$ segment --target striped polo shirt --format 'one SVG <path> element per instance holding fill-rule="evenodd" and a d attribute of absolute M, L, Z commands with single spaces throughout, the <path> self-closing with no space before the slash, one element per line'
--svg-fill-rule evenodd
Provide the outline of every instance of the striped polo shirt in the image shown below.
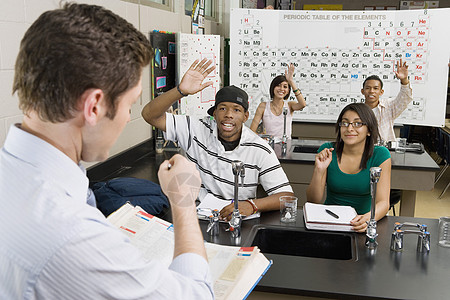
<path fill-rule="evenodd" d="M 240 200 L 255 198 L 258 184 L 261 184 L 268 195 L 284 192 L 293 192 L 288 180 L 273 149 L 262 139 L 247 127 L 243 126 L 239 145 L 233 151 L 226 151 L 217 136 L 217 125 L 215 120 L 197 120 L 185 115 L 174 115 L 166 112 L 166 126 L 165 139 L 177 142 L 186 153 L 186 157 L 196 164 L 202 179 L 202 184 L 199 196 L 200 201 L 209 193 L 221 199 L 231 201 L 234 196 L 234 177 L 231 164 L 233 160 L 241 160 L 244 164 L 245 171 L 244 186 L 239 188 L 239 196 Z"/>

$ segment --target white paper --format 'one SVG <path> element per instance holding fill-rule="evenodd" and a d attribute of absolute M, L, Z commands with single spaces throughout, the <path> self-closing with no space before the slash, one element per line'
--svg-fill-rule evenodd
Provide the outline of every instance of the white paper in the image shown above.
<path fill-rule="evenodd" d="M 350 222 L 357 214 L 354 208 L 350 206 L 328 205 L 318 204 L 306 202 L 304 206 L 304 210 L 307 222 L 318 222 L 322 223 L 343 224 L 350 224 Z M 326 208 L 340 217 L 338 219 L 332 216 L 325 211 Z"/>
<path fill-rule="evenodd" d="M 202 219 L 206 219 L 212 214 L 212 210 L 216 209 L 219 211 L 225 206 L 230 204 L 230 201 L 220 199 L 208 193 L 197 207 L 197 213 L 198 217 Z M 251 214 L 253 215 L 243 217 L 243 220 L 258 218 L 260 217 L 260 213 L 258 212 L 254 214 Z"/>

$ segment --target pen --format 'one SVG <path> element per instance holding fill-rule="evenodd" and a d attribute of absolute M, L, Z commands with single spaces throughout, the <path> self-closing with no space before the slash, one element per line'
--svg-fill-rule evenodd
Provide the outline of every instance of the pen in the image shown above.
<path fill-rule="evenodd" d="M 168 163 L 167 167 L 169 171 L 171 169 L 172 165 L 171 163 Z"/>
<path fill-rule="evenodd" d="M 339 219 L 339 216 L 333 212 L 327 209 L 324 210 L 330 215 L 337 219 Z"/>

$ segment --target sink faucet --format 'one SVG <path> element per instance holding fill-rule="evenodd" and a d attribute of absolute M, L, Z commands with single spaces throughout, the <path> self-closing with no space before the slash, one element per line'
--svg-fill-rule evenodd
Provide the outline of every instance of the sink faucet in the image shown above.
<path fill-rule="evenodd" d="M 241 233 L 241 229 L 242 217 L 239 211 L 238 204 L 239 199 L 238 197 L 239 179 L 240 176 L 243 184 L 245 174 L 243 162 L 236 160 L 232 161 L 232 162 L 232 169 L 234 176 L 234 208 L 231 219 L 229 222 L 230 227 L 229 229 L 231 233 L 232 237 L 236 238 L 240 237 Z"/>
<path fill-rule="evenodd" d="M 217 236 L 219 233 L 219 212 L 216 208 L 212 211 L 212 215 L 209 216 L 209 220 L 210 222 L 208 225 L 207 229 L 207 233 L 212 236 Z"/>
<path fill-rule="evenodd" d="M 286 121 L 288 110 L 288 108 L 287 107 L 283 107 L 283 111 L 282 111 L 284 118 L 284 126 L 282 140 L 282 144 L 285 145 L 287 141 L 286 128 Z"/>
<path fill-rule="evenodd" d="M 376 240 L 377 236 L 378 236 L 376 228 L 377 227 L 377 223 L 375 219 L 375 211 L 376 187 L 380 177 L 382 169 L 378 167 L 371 167 L 370 170 L 370 177 L 371 195 L 372 199 L 371 200 L 371 217 L 368 223 L 367 231 L 366 236 L 366 241 L 365 245 L 370 249 L 375 249 L 378 244 Z"/>
<path fill-rule="evenodd" d="M 430 250 L 430 234 L 427 230 L 427 225 L 424 224 L 412 223 L 407 222 L 403 223 L 396 222 L 394 225 L 394 230 L 391 237 L 391 242 L 390 249 L 399 252 L 403 251 L 403 247 L 404 243 L 403 242 L 404 234 L 417 234 L 418 236 L 417 248 L 417 252 L 421 252 L 428 253 Z M 415 227 L 420 230 L 402 230 L 402 227 Z"/>

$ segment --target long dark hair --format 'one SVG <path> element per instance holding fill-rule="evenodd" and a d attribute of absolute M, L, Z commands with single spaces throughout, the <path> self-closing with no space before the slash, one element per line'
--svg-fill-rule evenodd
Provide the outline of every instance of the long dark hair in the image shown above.
<path fill-rule="evenodd" d="M 364 103 L 351 103 L 345 107 L 341 112 L 336 123 L 335 128 L 337 135 L 335 143 L 335 147 L 338 160 L 341 160 L 344 144 L 343 140 L 341 138 L 341 133 L 339 124 L 342 120 L 343 116 L 346 112 L 350 110 L 356 112 L 361 120 L 361 121 L 365 123 L 371 136 L 366 137 L 365 145 L 363 154 L 361 159 L 360 166 L 361 169 L 365 169 L 367 164 L 368 159 L 373 155 L 374 147 L 379 137 L 378 124 L 375 116 L 372 110 L 369 106 Z"/>
<path fill-rule="evenodd" d="M 274 97 L 274 88 L 280 84 L 285 81 L 288 82 L 287 79 L 286 78 L 284 75 L 278 75 L 280 76 L 276 76 L 272 81 L 269 90 L 270 96 L 272 100 Z M 291 87 L 288 83 L 289 89 L 289 91 L 284 98 L 285 100 L 289 98 Z"/>

